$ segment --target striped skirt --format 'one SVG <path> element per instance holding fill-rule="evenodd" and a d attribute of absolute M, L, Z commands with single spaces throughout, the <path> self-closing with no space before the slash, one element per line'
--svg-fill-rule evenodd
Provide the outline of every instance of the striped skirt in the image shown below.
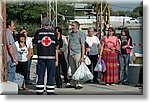
<path fill-rule="evenodd" d="M 109 84 L 113 83 L 117 83 L 118 81 L 118 64 L 117 66 L 118 62 L 117 56 L 116 52 L 110 51 L 108 51 L 104 50 L 102 54 L 102 57 L 105 63 L 106 67 L 106 72 L 102 73 L 101 78 L 101 80 L 105 82 L 105 83 L 109 83 Z"/>

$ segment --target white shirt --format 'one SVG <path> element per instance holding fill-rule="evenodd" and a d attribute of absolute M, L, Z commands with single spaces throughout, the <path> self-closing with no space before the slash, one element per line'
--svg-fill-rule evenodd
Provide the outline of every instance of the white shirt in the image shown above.
<path fill-rule="evenodd" d="M 27 37 L 26 42 L 27 48 L 33 48 L 32 39 L 31 37 Z"/>
<path fill-rule="evenodd" d="M 18 42 L 18 41 L 15 42 L 19 56 L 18 57 L 18 61 L 22 62 L 26 62 L 27 60 L 28 50 L 27 46 L 25 46 L 21 48 Z"/>
<path fill-rule="evenodd" d="M 99 46 L 100 42 L 97 36 L 93 36 L 91 37 L 87 36 L 86 39 L 86 41 L 90 48 L 89 55 L 98 55 L 99 53 Z"/>

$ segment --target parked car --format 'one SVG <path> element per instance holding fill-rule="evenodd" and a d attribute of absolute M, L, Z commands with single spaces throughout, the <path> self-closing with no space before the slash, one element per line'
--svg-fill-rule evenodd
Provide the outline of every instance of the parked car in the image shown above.
<path fill-rule="evenodd" d="M 137 19 L 139 23 L 143 23 L 143 17 L 138 17 Z"/>
<path fill-rule="evenodd" d="M 139 23 L 139 21 L 135 18 L 133 18 L 128 21 L 126 22 L 131 23 Z"/>

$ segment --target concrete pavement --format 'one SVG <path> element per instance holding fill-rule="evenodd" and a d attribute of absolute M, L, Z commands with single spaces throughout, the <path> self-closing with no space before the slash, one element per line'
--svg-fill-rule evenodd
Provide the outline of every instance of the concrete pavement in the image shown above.
<path fill-rule="evenodd" d="M 58 95 L 142 95 L 143 93 L 143 89 L 138 89 L 140 88 L 129 85 L 119 85 L 111 86 L 113 85 L 107 86 L 101 83 L 99 84 L 83 84 L 83 88 L 82 89 L 78 89 L 78 90 L 74 88 L 64 88 L 66 87 L 60 88 L 55 88 L 55 94 Z M 36 85 L 27 85 L 27 88 L 29 89 L 25 90 L 20 89 L 18 94 L 21 95 L 36 95 L 35 86 Z M 46 92 L 44 92 L 44 95 L 46 95 Z"/>

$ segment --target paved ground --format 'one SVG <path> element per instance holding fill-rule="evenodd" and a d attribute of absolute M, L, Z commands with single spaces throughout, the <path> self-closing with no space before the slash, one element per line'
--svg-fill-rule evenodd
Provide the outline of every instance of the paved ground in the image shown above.
<path fill-rule="evenodd" d="M 128 86 L 126 85 L 121 85 L 109 86 L 105 86 L 102 82 L 98 84 L 86 84 L 88 83 L 83 84 L 83 89 L 77 90 L 73 88 L 65 88 L 65 85 L 63 85 L 63 88 L 56 88 L 55 90 L 55 94 L 60 95 L 115 95 L 113 94 L 118 95 L 141 95 L 143 94 L 143 90 L 138 88 L 139 87 L 135 87 L 132 85 L 133 86 L 129 85 Z M 37 61 L 33 60 L 32 62 L 31 69 L 31 79 L 34 84 L 35 85 L 27 85 L 28 90 L 24 90 L 20 89 L 19 91 L 19 95 L 36 95 L 35 89 L 36 75 L 35 70 L 36 72 L 36 66 L 35 68 Z M 43 94 L 46 95 L 46 93 Z"/>
<path fill-rule="evenodd" d="M 83 84 L 83 88 L 81 89 L 75 90 L 77 89 L 71 88 L 55 88 L 55 94 L 58 95 L 142 95 L 143 93 L 143 89 L 139 89 L 138 87 L 129 86 L 121 85 L 110 86 L 106 86 L 102 84 Z M 19 95 L 36 95 L 35 89 L 35 85 L 30 85 L 26 86 L 29 88 L 26 90 L 24 90 L 20 89 L 19 91 Z M 43 94 L 46 95 L 46 92 Z"/>

